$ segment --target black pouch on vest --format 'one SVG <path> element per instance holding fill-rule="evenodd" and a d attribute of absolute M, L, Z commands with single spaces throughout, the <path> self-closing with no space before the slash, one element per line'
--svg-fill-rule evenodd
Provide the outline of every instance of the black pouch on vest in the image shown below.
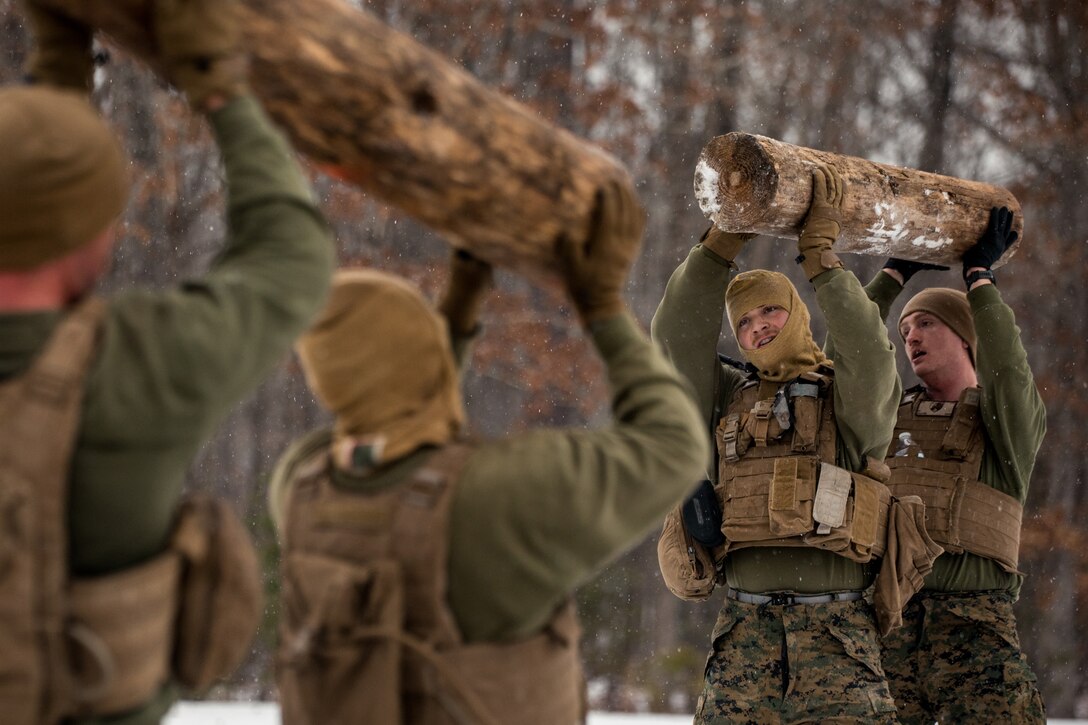
<path fill-rule="evenodd" d="M 725 543 L 725 538 L 721 531 L 722 521 L 722 513 L 718 498 L 712 483 L 708 480 L 704 479 L 699 485 L 694 494 L 685 501 L 682 507 L 682 517 L 685 527 L 692 538 L 707 547 L 716 547 Z"/>

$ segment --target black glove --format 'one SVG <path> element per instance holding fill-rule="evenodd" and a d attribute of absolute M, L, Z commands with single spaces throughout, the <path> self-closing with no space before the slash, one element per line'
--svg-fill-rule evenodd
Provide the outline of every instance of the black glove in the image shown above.
<path fill-rule="evenodd" d="M 902 259 L 891 257 L 884 263 L 883 268 L 891 269 L 897 271 L 903 278 L 904 286 L 918 271 L 930 270 L 947 271 L 950 267 L 942 265 L 938 265 L 911 260 Z"/>
<path fill-rule="evenodd" d="M 1014 214 L 1006 207 L 993 207 L 990 212 L 989 222 L 987 227 L 977 242 L 962 255 L 963 275 L 966 280 L 968 270 L 972 268 L 979 268 L 990 269 L 993 265 L 1018 238 L 1018 233 L 1012 230 Z"/>

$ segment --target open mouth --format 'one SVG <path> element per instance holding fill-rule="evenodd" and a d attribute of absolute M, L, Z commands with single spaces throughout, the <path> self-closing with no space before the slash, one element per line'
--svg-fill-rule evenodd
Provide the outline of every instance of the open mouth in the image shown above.
<path fill-rule="evenodd" d="M 756 349 L 761 348 L 766 345 L 773 341 L 776 337 L 776 335 L 771 335 L 761 339 L 756 342 Z"/>
<path fill-rule="evenodd" d="M 913 363 L 915 363 L 925 356 L 927 353 L 922 350 L 916 350 L 912 352 L 910 360 Z"/>

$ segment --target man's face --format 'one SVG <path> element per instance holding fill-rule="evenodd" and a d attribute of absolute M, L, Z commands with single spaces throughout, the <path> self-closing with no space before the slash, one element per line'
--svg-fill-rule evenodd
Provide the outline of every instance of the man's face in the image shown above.
<path fill-rule="evenodd" d="M 909 315 L 900 322 L 899 330 L 904 342 L 905 351 L 914 373 L 924 382 L 928 376 L 954 365 L 970 364 L 970 357 L 966 342 L 936 316 L 924 311 L 919 311 Z"/>
<path fill-rule="evenodd" d="M 737 322 L 737 339 L 741 348 L 747 350 L 759 349 L 773 341 L 789 319 L 789 312 L 780 306 L 772 304 L 768 304 L 754 308 L 743 315 Z"/>

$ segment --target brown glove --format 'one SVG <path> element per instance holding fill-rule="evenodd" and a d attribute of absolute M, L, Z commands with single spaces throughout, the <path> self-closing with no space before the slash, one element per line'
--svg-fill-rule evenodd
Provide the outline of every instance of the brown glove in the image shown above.
<path fill-rule="evenodd" d="M 700 242 L 704 247 L 732 265 L 733 261 L 745 244 L 745 243 L 757 235 L 750 233 L 734 233 L 723 231 L 715 225 L 711 225 L 700 238 Z"/>
<path fill-rule="evenodd" d="M 86 92 L 91 90 L 93 81 L 92 28 L 65 15 L 43 5 L 37 0 L 24 0 L 24 9 L 32 28 L 36 44 L 29 58 L 28 75 L 33 82 L 71 88 Z"/>
<path fill-rule="evenodd" d="M 439 305 L 440 312 L 446 318 L 452 333 L 459 335 L 469 335 L 476 330 L 479 311 L 485 295 L 492 285 L 493 274 L 492 265 L 463 249 L 455 248 L 451 252 L 449 281 Z"/>
<path fill-rule="evenodd" d="M 819 163 L 813 171 L 813 198 L 798 243 L 799 253 L 798 261 L 809 280 L 830 269 L 844 266 L 832 249 L 841 229 L 841 208 L 844 195 L 845 185 L 838 173 L 830 166 Z"/>
<path fill-rule="evenodd" d="M 186 95 L 190 104 L 198 110 L 207 110 L 207 103 L 213 96 L 227 100 L 248 92 L 246 59 L 241 47 L 238 19 L 238 0 L 154 0 L 153 26 L 158 53 L 169 81 Z"/>
<path fill-rule="evenodd" d="M 598 190 L 595 207 L 591 216 L 589 232 L 584 243 L 574 241 L 564 237 L 560 239 L 558 253 L 568 291 L 585 325 L 620 314 L 626 308 L 622 293 L 631 264 L 638 254 L 645 220 L 645 215 L 636 197 L 628 185 L 610 181 Z"/>

